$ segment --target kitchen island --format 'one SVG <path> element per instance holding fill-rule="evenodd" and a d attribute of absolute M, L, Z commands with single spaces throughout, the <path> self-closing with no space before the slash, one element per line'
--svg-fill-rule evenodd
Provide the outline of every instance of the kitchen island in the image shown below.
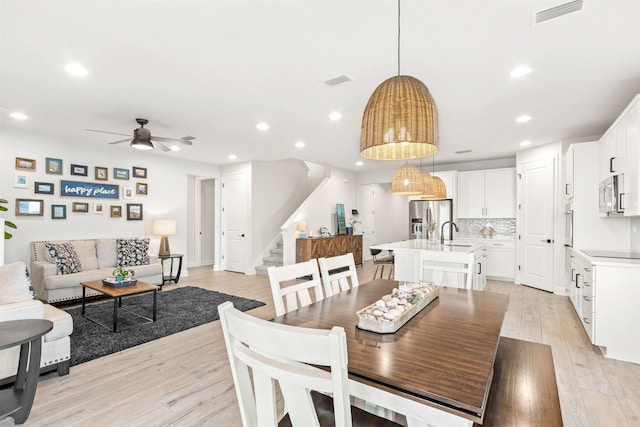
<path fill-rule="evenodd" d="M 484 243 L 460 243 L 453 241 L 447 241 L 443 244 L 436 240 L 422 239 L 414 239 L 402 241 L 372 245 L 371 249 L 389 250 L 394 252 L 394 279 L 398 281 L 414 282 L 422 280 L 422 266 L 424 261 L 438 262 L 437 259 L 444 259 L 448 262 L 461 264 L 467 260 L 469 253 L 473 253 L 475 262 L 473 286 L 473 290 L 483 290 L 486 283 L 486 273 L 482 267 L 486 256 Z M 445 277 L 445 283 L 449 286 L 465 287 L 460 282 L 457 274 L 450 274 Z"/>

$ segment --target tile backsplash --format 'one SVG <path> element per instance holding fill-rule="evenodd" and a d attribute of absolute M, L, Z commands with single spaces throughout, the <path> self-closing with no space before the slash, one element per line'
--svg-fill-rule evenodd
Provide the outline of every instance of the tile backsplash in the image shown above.
<path fill-rule="evenodd" d="M 458 219 L 456 223 L 460 229 L 459 233 L 467 237 L 483 237 L 481 231 L 484 227 L 486 232 L 490 227 L 494 230 L 493 234 L 493 238 L 502 236 L 507 237 L 514 237 L 516 232 L 516 220 L 513 218 L 496 219 L 476 218 L 470 219 Z M 489 237 L 488 231 L 485 237 Z"/>

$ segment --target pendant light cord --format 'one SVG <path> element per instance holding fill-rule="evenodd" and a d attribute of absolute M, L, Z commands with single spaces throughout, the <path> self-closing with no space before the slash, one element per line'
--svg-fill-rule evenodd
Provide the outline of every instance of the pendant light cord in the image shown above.
<path fill-rule="evenodd" d="M 397 60 L 398 76 L 400 76 L 400 30 L 401 26 L 400 19 L 401 14 L 400 13 L 400 0 L 398 0 L 397 4 L 398 6 L 398 27 L 397 48 Z"/>

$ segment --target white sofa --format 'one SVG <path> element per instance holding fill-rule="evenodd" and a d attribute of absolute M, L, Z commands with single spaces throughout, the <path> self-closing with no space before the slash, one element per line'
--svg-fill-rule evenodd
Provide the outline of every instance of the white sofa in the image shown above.
<path fill-rule="evenodd" d="M 112 275 L 113 270 L 116 266 L 118 256 L 115 238 L 107 238 L 103 239 L 94 239 L 59 241 L 38 241 L 32 242 L 31 259 L 31 279 L 38 299 L 50 303 L 82 298 L 82 286 L 78 283 L 86 281 L 100 280 Z M 45 243 L 55 243 L 70 242 L 74 248 L 82 267 L 82 271 L 69 274 L 59 274 L 56 264 L 47 259 Z M 136 279 L 149 283 L 159 285 L 163 285 L 162 266 L 156 257 L 150 257 L 150 264 L 126 267 L 134 270 Z M 87 289 L 87 295 L 98 295 L 101 293 Z"/>
<path fill-rule="evenodd" d="M 45 319 L 53 322 L 53 329 L 42 338 L 41 370 L 46 371 L 57 369 L 59 375 L 65 375 L 69 373 L 70 346 L 70 336 L 73 330 L 73 321 L 71 316 L 66 312 L 48 304 L 44 304 L 40 301 L 33 299 L 28 288 L 28 280 L 25 275 L 26 266 L 22 261 L 1 267 L 0 282 L 0 291 L 4 293 L 3 297 L 8 297 L 7 292 L 12 292 L 7 289 L 10 285 L 13 289 L 24 287 L 20 295 L 8 303 L 0 302 L 0 322 L 15 320 L 32 319 Z M 10 348 L 0 351 L 0 379 L 10 378 L 16 375 L 19 357 L 20 346 Z"/>

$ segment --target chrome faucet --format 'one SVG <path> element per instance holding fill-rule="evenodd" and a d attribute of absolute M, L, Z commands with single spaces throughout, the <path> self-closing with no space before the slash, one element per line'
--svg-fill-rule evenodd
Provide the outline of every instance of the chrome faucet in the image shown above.
<path fill-rule="evenodd" d="M 444 235 L 443 231 L 446 224 L 451 223 L 454 227 L 456 232 L 459 232 L 459 229 L 457 225 L 452 221 L 447 221 L 443 223 L 441 229 L 441 244 L 444 244 Z M 453 236 L 451 236 L 451 238 L 452 240 Z"/>

